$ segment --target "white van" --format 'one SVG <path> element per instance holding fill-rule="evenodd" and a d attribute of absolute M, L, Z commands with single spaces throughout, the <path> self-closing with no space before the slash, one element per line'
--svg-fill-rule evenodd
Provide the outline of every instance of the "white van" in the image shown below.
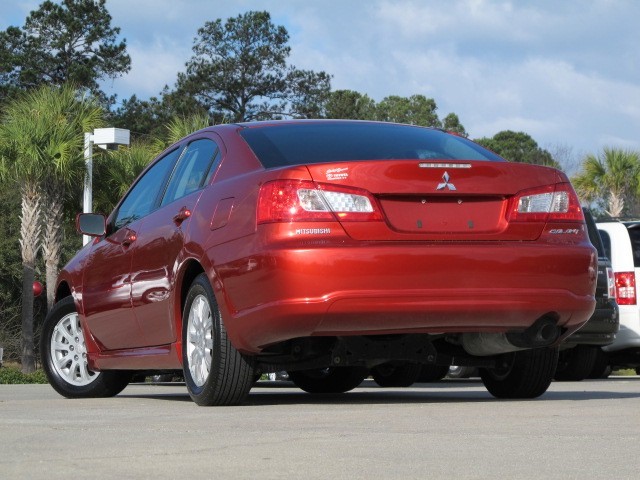
<path fill-rule="evenodd" d="M 615 282 L 615 294 L 619 309 L 620 327 L 613 344 L 601 348 L 607 354 L 610 366 L 614 368 L 634 368 L 640 373 L 640 307 L 637 287 L 640 282 L 640 221 L 619 221 L 614 220 L 597 223 L 604 246 L 605 252 L 611 261 Z"/>

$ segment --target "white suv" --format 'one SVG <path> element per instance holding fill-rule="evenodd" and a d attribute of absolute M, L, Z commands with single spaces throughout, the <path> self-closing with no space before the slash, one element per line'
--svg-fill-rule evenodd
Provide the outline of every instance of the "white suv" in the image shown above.
<path fill-rule="evenodd" d="M 607 353 L 609 365 L 615 368 L 635 368 L 640 372 L 640 308 L 637 289 L 637 285 L 640 281 L 640 221 L 606 221 L 597 224 L 604 246 L 605 251 L 611 262 L 615 280 L 615 290 L 616 298 L 619 308 L 620 327 L 613 344 L 601 348 Z"/>

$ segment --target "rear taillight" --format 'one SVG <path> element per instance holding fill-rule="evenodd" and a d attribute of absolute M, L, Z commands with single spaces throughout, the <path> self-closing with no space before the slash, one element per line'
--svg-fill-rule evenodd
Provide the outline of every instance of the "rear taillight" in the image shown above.
<path fill-rule="evenodd" d="M 636 289 L 635 272 L 615 272 L 614 276 L 615 280 L 615 294 L 616 300 L 619 305 L 636 305 Z"/>
<path fill-rule="evenodd" d="M 573 221 L 584 222 L 584 216 L 577 196 L 570 183 L 560 183 L 560 184 L 545 186 L 520 192 L 512 199 L 508 213 L 508 222 L 523 222 L 532 221 L 536 222 L 559 221 Z"/>
<path fill-rule="evenodd" d="M 613 271 L 610 267 L 607 267 L 606 270 L 608 286 L 608 296 L 610 299 L 614 299 L 616 295 L 615 280 L 614 276 Z"/>
<path fill-rule="evenodd" d="M 325 221 L 375 221 L 382 220 L 382 216 L 375 200 L 369 192 L 360 189 L 323 184 L 318 184 L 312 181 L 278 180 L 266 183 L 261 188 L 258 202 L 257 223 L 288 222 Z"/>

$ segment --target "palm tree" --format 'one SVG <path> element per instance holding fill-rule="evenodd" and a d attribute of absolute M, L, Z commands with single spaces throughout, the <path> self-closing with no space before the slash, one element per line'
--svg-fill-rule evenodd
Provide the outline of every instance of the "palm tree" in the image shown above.
<path fill-rule="evenodd" d="M 640 171 L 640 153 L 612 148 L 604 148 L 602 154 L 596 156 L 591 154 L 585 157 L 580 173 L 571 180 L 578 194 L 587 202 L 604 201 L 606 213 L 612 217 L 621 217 L 625 209 L 625 203 L 630 200 L 637 194 L 640 187 L 639 179 Z"/>
<path fill-rule="evenodd" d="M 123 147 L 97 157 L 94 166 L 94 198 L 97 211 L 108 213 L 125 193 L 133 182 L 152 159 L 162 152 L 167 147 L 193 132 L 206 127 L 210 125 L 208 115 L 195 115 L 185 117 L 179 116 L 173 117 L 164 127 L 164 137 L 149 141 L 141 140 L 134 141 L 129 147 Z"/>
<path fill-rule="evenodd" d="M 119 200 L 126 192 L 132 183 L 156 155 L 162 150 L 162 146 L 155 142 L 137 140 L 132 142 L 129 147 L 122 147 L 117 150 L 109 151 L 96 157 L 94 163 L 94 199 L 96 211 L 108 214 Z"/>
<path fill-rule="evenodd" d="M 164 146 L 166 147 L 178 141 L 182 138 L 196 131 L 207 127 L 211 125 L 207 115 L 199 114 L 195 114 L 187 117 L 177 116 L 173 117 L 165 127 L 166 129 L 166 141 Z"/>
<path fill-rule="evenodd" d="M 83 133 L 101 125 L 102 109 L 90 99 L 80 97 L 73 86 L 65 85 L 61 87 L 47 86 L 27 92 L 10 103 L 6 108 L 0 124 L 0 146 L 2 150 L 0 161 L 0 172 L 3 177 L 12 179 L 20 184 L 22 200 L 20 240 L 23 268 L 22 313 L 22 370 L 27 373 L 35 370 L 33 331 L 33 305 L 32 286 L 35 276 L 35 262 L 41 245 L 43 249 L 46 271 L 47 298 L 49 306 L 53 304 L 55 283 L 59 265 L 62 241 L 63 204 L 68 187 L 82 181 L 85 169 L 83 159 Z M 44 235 L 40 244 L 41 230 Z"/>

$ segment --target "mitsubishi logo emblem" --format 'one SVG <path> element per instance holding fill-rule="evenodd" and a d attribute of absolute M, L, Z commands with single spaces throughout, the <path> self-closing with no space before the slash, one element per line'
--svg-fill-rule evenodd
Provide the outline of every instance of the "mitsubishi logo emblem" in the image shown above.
<path fill-rule="evenodd" d="M 450 176 L 449 176 L 448 172 L 445 171 L 442 177 L 444 181 L 443 183 L 439 183 L 436 189 L 437 190 L 441 190 L 445 188 L 445 187 L 452 191 L 456 190 L 456 186 L 451 183 L 449 183 Z"/>

